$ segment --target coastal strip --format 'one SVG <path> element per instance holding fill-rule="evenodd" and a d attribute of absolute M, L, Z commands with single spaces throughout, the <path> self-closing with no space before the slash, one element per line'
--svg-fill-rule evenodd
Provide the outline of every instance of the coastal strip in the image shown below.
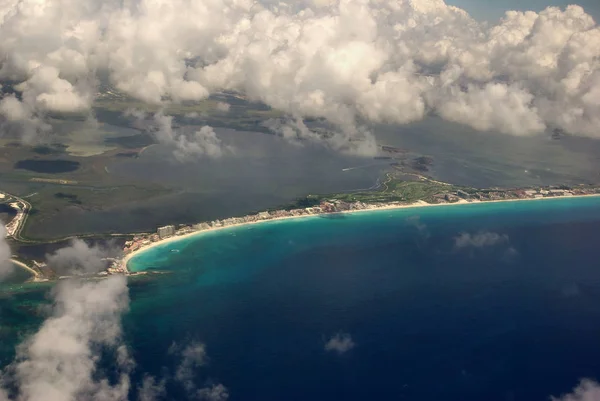
<path fill-rule="evenodd" d="M 40 275 L 40 273 L 24 263 L 19 261 L 15 259 L 10 259 L 9 261 L 16 266 L 25 270 L 32 274 L 33 278 L 31 281 L 41 281 L 43 280 Z"/>
<path fill-rule="evenodd" d="M 360 202 L 349 203 L 330 201 L 321 203 L 318 207 L 290 210 L 279 210 L 272 212 L 263 212 L 253 215 L 236 218 L 231 218 L 221 221 L 217 220 L 209 223 L 202 223 L 182 228 L 176 231 L 173 226 L 159 228 L 171 232 L 163 239 L 159 233 L 144 237 L 135 238 L 124 251 L 125 255 L 114 267 L 114 273 L 130 273 L 128 265 L 132 258 L 157 247 L 205 233 L 212 232 L 228 228 L 238 227 L 270 222 L 311 217 L 327 214 L 350 214 L 382 210 L 391 210 L 415 208 L 447 206 L 507 202 L 533 201 L 554 199 L 569 198 L 598 197 L 597 193 L 576 195 L 571 193 L 569 194 L 544 197 L 535 197 L 487 200 L 472 199 L 468 200 L 461 198 L 453 202 L 429 203 L 421 200 L 407 204 L 399 202 L 395 202 L 376 204 L 367 204 Z"/>
<path fill-rule="evenodd" d="M 10 202 L 9 205 L 17 212 L 15 216 L 5 227 L 7 232 L 6 236 L 15 238 L 17 240 L 21 240 L 21 234 L 32 205 L 23 199 L 11 194 L 0 191 L 0 199 L 4 203 Z"/>

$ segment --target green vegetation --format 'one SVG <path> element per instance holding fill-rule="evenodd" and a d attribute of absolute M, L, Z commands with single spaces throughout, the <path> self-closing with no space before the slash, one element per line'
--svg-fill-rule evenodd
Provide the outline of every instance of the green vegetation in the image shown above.
<path fill-rule="evenodd" d="M 285 207 L 286 209 L 303 208 L 310 207 L 318 205 L 321 201 L 330 200 L 336 200 L 348 202 L 380 203 L 395 202 L 405 202 L 409 203 L 421 200 L 428 202 L 433 202 L 435 197 L 443 194 L 460 190 L 471 193 L 471 189 L 451 185 L 430 180 L 414 181 L 407 181 L 389 177 L 378 190 L 349 193 L 343 193 L 323 195 L 311 195 L 297 200 L 293 203 Z"/>
<path fill-rule="evenodd" d="M 82 201 L 78 199 L 78 196 L 74 194 L 69 194 L 61 192 L 59 192 L 54 194 L 54 197 L 60 199 L 64 199 L 68 201 L 69 203 L 81 205 Z"/>
<path fill-rule="evenodd" d="M 62 145 L 48 146 L 41 145 L 39 146 L 34 146 L 32 149 L 33 152 L 40 155 L 53 155 L 64 154 L 66 146 Z"/>
<path fill-rule="evenodd" d="M 68 121 L 63 122 L 59 131 L 65 133 L 53 140 L 63 140 L 63 144 L 55 142 L 42 144 L 30 145 L 15 142 L 9 138 L 0 138 L 0 189 L 4 192 L 20 197 L 31 204 L 31 209 L 26 218 L 19 236 L 28 243 L 42 241 L 44 236 L 50 236 L 52 231 L 48 229 L 48 224 L 54 224 L 57 216 L 75 216 L 86 211 L 102 211 L 114 208 L 118 208 L 138 202 L 143 203 L 164 195 L 172 193 L 175 189 L 153 183 L 151 176 L 147 181 L 111 173 L 108 167 L 116 158 L 137 157 L 137 147 L 147 144 L 148 134 L 123 135 L 120 131 L 112 132 L 99 129 L 89 134 L 92 141 L 81 141 L 77 133 L 77 124 L 71 126 Z M 73 146 L 84 149 L 89 146 L 94 146 L 94 153 L 84 157 L 68 154 Z M 16 213 L 9 208 L 7 212 L 0 210 L 0 220 L 9 221 Z M 83 234 L 77 231 L 72 234 Z"/>
<path fill-rule="evenodd" d="M 26 239 L 35 241 L 35 226 L 67 208 L 74 210 L 101 210 L 112 207 L 119 206 L 132 202 L 141 201 L 170 193 L 172 190 L 157 186 L 150 186 L 140 187 L 132 185 L 109 187 L 97 187 L 63 186 L 61 192 L 56 192 L 56 186 L 46 185 L 37 190 L 36 194 L 27 200 L 31 203 L 32 207 L 21 235 Z"/>
<path fill-rule="evenodd" d="M 267 210 L 269 211 L 284 210 L 289 210 L 305 208 L 312 207 L 319 205 L 321 201 L 325 199 L 326 197 L 318 195 L 309 195 L 298 199 L 292 203 L 284 205 L 280 207 L 275 207 Z"/>
<path fill-rule="evenodd" d="M 397 202 L 414 202 L 419 200 L 423 200 L 427 202 L 432 201 L 434 196 L 459 189 L 452 186 L 437 183 L 428 181 L 401 181 L 392 180 L 383 184 L 384 188 L 379 191 L 374 191 L 340 194 L 335 194 L 327 197 L 330 199 L 335 199 L 350 202 L 354 202 L 358 201 L 368 203 Z"/>

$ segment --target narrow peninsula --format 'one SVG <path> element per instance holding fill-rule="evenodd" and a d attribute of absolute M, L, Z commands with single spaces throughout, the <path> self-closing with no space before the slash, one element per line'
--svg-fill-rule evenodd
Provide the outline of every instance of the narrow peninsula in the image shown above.
<path fill-rule="evenodd" d="M 132 240 L 126 242 L 123 251 L 124 259 L 117 259 L 107 273 L 116 274 L 127 274 L 129 271 L 127 266 L 132 257 L 156 246 L 204 232 L 226 228 L 263 222 L 327 214 L 360 212 L 378 210 L 453 205 L 488 202 L 529 201 L 565 197 L 600 196 L 600 187 L 582 185 L 573 187 L 568 186 L 504 189 L 497 188 L 483 189 L 460 187 L 423 177 L 418 181 L 407 181 L 399 180 L 388 174 L 380 189 L 373 191 L 327 195 L 310 195 L 284 207 L 242 216 L 188 225 L 170 225 L 158 228 L 156 233 L 134 236 Z"/>
<path fill-rule="evenodd" d="M 393 173 L 387 173 L 375 189 L 357 192 L 322 195 L 309 195 L 290 204 L 277 208 L 241 216 L 192 224 L 172 225 L 160 227 L 154 233 L 110 234 L 114 237 L 125 237 L 121 258 L 106 258 L 106 269 L 95 276 L 104 276 L 114 274 L 140 274 L 129 272 L 128 263 L 132 257 L 153 247 L 200 233 L 224 228 L 270 221 L 305 217 L 324 214 L 351 213 L 376 210 L 454 205 L 487 202 L 529 201 L 565 197 L 590 196 L 600 195 L 600 186 L 586 185 L 515 188 L 511 189 L 496 188 L 480 189 L 454 185 L 434 180 L 426 176 L 416 175 L 407 180 L 405 173 L 401 177 Z M 22 238 L 20 234 L 31 206 L 25 201 L 7 193 L 0 192 L 0 196 L 16 210 L 15 216 L 7 225 L 7 237 L 17 242 L 30 242 L 30 240 Z M 34 274 L 33 280 L 60 279 L 46 263 L 24 259 L 17 255 L 13 255 L 17 265 L 27 269 Z"/>

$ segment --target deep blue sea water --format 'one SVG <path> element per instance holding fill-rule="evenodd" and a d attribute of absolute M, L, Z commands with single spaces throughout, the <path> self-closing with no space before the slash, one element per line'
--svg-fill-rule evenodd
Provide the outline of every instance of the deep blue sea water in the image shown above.
<path fill-rule="evenodd" d="M 570 391 L 583 377 L 600 378 L 600 197 L 521 202 L 492 203 L 382 211 L 279 221 L 214 231 L 152 249 L 131 260 L 130 269 L 169 272 L 130 280 L 131 309 L 124 319 L 126 338 L 137 364 L 134 382 L 146 374 L 172 378 L 179 360 L 167 351 L 174 344 L 204 343 L 209 362 L 195 370 L 194 384 L 199 388 L 220 382 L 229 389 L 231 401 L 429 400 L 460 401 L 543 400 Z M 337 333 L 349 334 L 355 346 L 344 353 L 326 351 L 325 343 Z M 171 379 L 167 385 L 170 399 L 188 399 L 182 387 Z M 8 301 L 0 299 L 0 312 L 10 310 L 13 323 L 28 308 L 7 309 Z M 34 296 L 19 292 L 10 302 L 24 302 Z"/>
<path fill-rule="evenodd" d="M 139 364 L 155 375 L 175 363 L 165 352 L 173 342 L 202 341 L 211 362 L 198 371 L 197 384 L 222 382 L 230 391 L 231 400 L 291 401 L 404 399 L 409 400 L 544 400 L 572 389 L 582 377 L 600 378 L 600 240 L 600 197 L 437 207 L 305 218 L 228 229 L 200 235 L 148 251 L 132 260 L 131 268 L 174 272 L 132 287 L 133 305 L 125 323 Z M 324 350 L 326 341 L 339 332 L 349 334 L 356 346 L 343 354 Z M 458 235 L 469 234 L 462 247 L 456 247 Z M 182 396 L 176 386 L 171 386 L 172 395 Z"/>

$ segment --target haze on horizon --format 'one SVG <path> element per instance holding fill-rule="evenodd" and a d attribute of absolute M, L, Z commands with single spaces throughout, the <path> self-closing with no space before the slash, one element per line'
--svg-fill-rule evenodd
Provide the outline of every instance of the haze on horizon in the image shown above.
<path fill-rule="evenodd" d="M 502 18 L 507 10 L 525 11 L 532 11 L 539 12 L 546 8 L 551 6 L 564 8 L 572 4 L 576 4 L 584 8 L 586 12 L 592 16 L 596 22 L 600 21 L 600 3 L 595 0 L 579 0 L 575 1 L 563 0 L 529 0 L 525 1 L 515 0 L 505 0 L 500 2 L 491 0 L 449 0 L 445 3 L 462 8 L 475 18 L 479 20 L 484 20 L 492 23 Z"/>

